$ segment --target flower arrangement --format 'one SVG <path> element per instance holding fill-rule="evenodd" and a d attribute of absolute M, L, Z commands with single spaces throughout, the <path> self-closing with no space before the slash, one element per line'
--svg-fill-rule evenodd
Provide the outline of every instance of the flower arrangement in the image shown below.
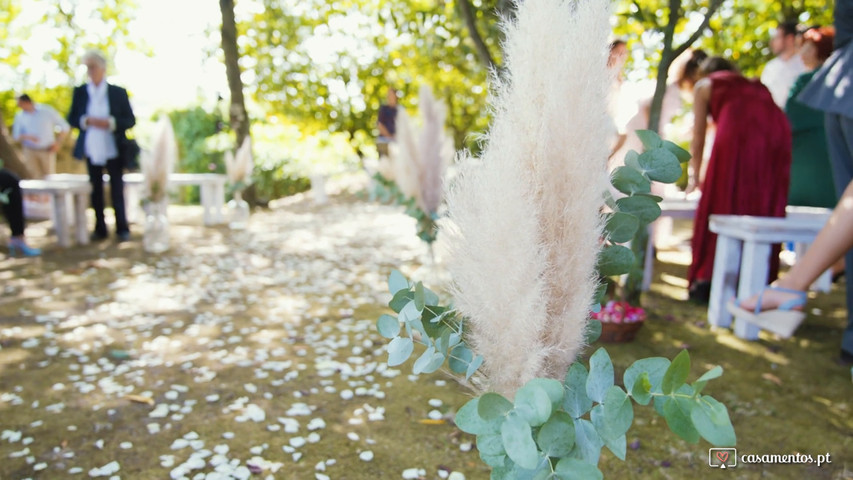
<path fill-rule="evenodd" d="M 247 136 L 242 143 L 234 155 L 230 150 L 225 152 L 225 163 L 227 175 L 232 188 L 236 191 L 240 191 L 246 188 L 251 182 L 251 177 L 254 166 L 254 162 L 252 154 L 251 139 Z"/>
<path fill-rule="evenodd" d="M 151 149 L 141 152 L 141 167 L 145 183 L 145 199 L 150 202 L 161 202 L 166 199 L 169 175 L 178 157 L 178 148 L 173 128 L 168 116 L 163 115 L 156 125 Z"/>
<path fill-rule="evenodd" d="M 592 313 L 592 318 L 600 321 L 604 323 L 613 323 L 617 324 L 642 322 L 646 320 L 646 312 L 642 307 L 634 306 L 624 301 L 615 301 L 611 300 L 601 307 L 600 311 Z"/>

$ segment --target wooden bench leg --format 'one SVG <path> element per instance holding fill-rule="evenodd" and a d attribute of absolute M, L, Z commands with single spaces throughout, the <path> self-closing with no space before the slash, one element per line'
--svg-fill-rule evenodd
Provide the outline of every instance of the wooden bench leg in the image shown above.
<path fill-rule="evenodd" d="M 717 239 L 708 310 L 708 318 L 710 325 L 717 327 L 727 327 L 731 325 L 732 318 L 726 307 L 726 302 L 735 296 L 741 265 L 741 255 L 742 241 L 725 235 L 718 235 Z"/>
<path fill-rule="evenodd" d="M 73 199 L 74 205 L 75 231 L 78 244 L 83 245 L 89 244 L 89 236 L 87 224 L 86 210 L 88 205 L 88 199 L 89 195 L 85 193 L 78 193 L 80 194 L 75 194 Z"/>
<path fill-rule="evenodd" d="M 51 194 L 53 195 L 54 219 L 54 227 L 57 237 L 59 246 L 68 247 L 71 243 L 68 230 L 67 205 L 67 194 L 60 192 Z"/>
<path fill-rule="evenodd" d="M 760 292 L 767 284 L 769 269 L 769 260 L 771 249 L 771 244 L 748 241 L 744 243 L 743 256 L 741 263 L 741 271 L 740 284 L 738 288 L 738 298 L 745 298 Z M 749 340 L 756 340 L 760 331 L 759 327 L 736 318 L 734 332 L 738 337 Z"/>

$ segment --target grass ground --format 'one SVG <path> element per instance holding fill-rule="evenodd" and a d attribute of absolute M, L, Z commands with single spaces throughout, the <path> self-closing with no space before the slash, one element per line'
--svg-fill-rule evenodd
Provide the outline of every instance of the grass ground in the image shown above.
<path fill-rule="evenodd" d="M 410 377 L 410 367 L 387 369 L 382 339 L 373 330 L 373 321 L 386 310 L 385 277 L 395 267 L 414 278 L 441 278 L 414 233 L 414 223 L 395 208 L 377 206 L 340 196 L 324 207 L 300 197 L 254 214 L 248 232 L 200 226 L 200 212 L 191 207 L 171 207 L 173 249 L 161 255 L 144 254 L 138 227 L 131 242 L 119 244 L 109 242 L 61 250 L 52 246 L 43 223 L 32 225 L 29 236 L 46 251 L 41 258 L 0 259 L 0 479 L 118 477 L 132 479 L 194 478 L 399 479 L 407 469 L 422 469 L 418 476 L 432 480 L 455 470 L 469 479 L 488 478 L 469 437 L 447 422 L 471 394 L 445 374 Z M 693 378 L 716 364 L 726 369 L 705 391 L 728 405 L 741 454 L 830 454 L 832 463 L 821 465 L 741 465 L 725 472 L 707 467 L 709 444 L 690 445 L 674 436 L 650 408 L 637 407 L 625 463 L 605 453 L 601 466 L 606 478 L 649 479 L 720 478 L 853 479 L 853 387 L 850 369 L 835 364 L 839 335 L 847 316 L 840 288 L 810 301 L 811 317 L 790 341 L 764 337 L 753 343 L 707 326 L 705 309 L 684 301 L 687 256 L 680 241 L 659 253 L 653 288 L 643 299 L 650 317 L 634 342 L 607 346 L 617 368 L 617 377 L 635 359 L 650 356 L 674 357 L 682 348 L 691 351 Z"/>

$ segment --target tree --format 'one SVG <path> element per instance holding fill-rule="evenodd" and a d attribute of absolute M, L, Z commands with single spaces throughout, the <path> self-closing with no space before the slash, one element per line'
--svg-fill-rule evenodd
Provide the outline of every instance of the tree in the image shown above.
<path fill-rule="evenodd" d="M 229 110 L 230 125 L 236 134 L 236 145 L 242 145 L 243 141 L 249 134 L 249 120 L 245 105 L 239 61 L 240 57 L 237 40 L 237 30 L 234 12 L 234 0 L 220 0 L 220 9 L 222 17 L 221 36 L 221 46 L 223 51 L 231 99 Z"/>

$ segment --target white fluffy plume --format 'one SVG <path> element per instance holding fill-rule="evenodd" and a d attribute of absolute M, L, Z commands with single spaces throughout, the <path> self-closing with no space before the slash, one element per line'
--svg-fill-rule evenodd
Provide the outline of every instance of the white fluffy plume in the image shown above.
<path fill-rule="evenodd" d="M 418 176 L 418 141 L 414 126 L 404 108 L 399 107 L 395 123 L 395 139 L 389 146 L 393 168 L 393 178 L 398 187 L 406 197 L 414 198 L 420 204 L 420 192 Z"/>
<path fill-rule="evenodd" d="M 225 163 L 227 176 L 232 185 L 245 185 L 249 182 L 254 166 L 251 145 L 251 139 L 247 136 L 237 151 L 236 155 L 227 150 L 225 153 Z"/>
<path fill-rule="evenodd" d="M 464 158 L 462 171 L 449 194 L 451 266 L 457 308 L 472 321 L 470 338 L 475 350 L 486 358 L 484 365 L 490 388 L 512 397 L 517 388 L 533 377 L 547 376 L 561 379 L 583 346 L 585 330 L 596 285 L 595 270 L 602 224 L 599 212 L 607 182 L 605 166 L 608 153 L 608 120 L 605 106 L 610 78 L 606 70 L 609 2 L 602 0 L 537 0 L 519 3 L 515 22 L 507 26 L 505 78 L 494 80 L 493 99 L 494 119 L 481 158 Z"/>
<path fill-rule="evenodd" d="M 168 178 L 178 159 L 178 148 L 173 128 L 169 118 L 163 115 L 156 125 L 150 150 L 142 152 L 140 156 L 142 172 L 145 180 L 145 195 L 151 201 L 158 202 L 163 200 L 167 193 Z"/>

